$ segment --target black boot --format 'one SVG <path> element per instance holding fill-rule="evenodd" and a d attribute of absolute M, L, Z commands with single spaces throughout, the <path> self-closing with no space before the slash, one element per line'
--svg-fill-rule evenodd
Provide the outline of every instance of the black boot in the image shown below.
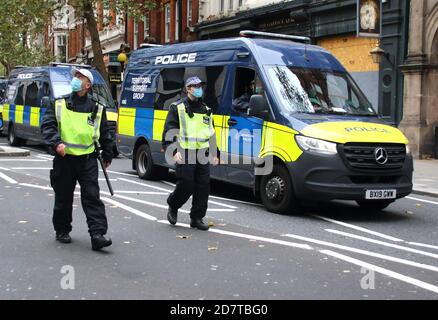
<path fill-rule="evenodd" d="M 209 229 L 209 226 L 202 221 L 202 219 L 191 219 L 191 221 L 190 225 L 192 228 L 196 228 L 200 230 L 204 230 L 205 231 Z"/>
<path fill-rule="evenodd" d="M 96 251 L 108 246 L 112 245 L 112 243 L 111 239 L 106 239 L 103 235 L 97 234 L 91 236 L 92 250 Z"/>
<path fill-rule="evenodd" d="M 167 218 L 170 224 L 175 225 L 177 222 L 177 212 L 179 211 L 172 208 L 169 205 L 167 216 Z"/>
<path fill-rule="evenodd" d="M 69 237 L 69 233 L 56 233 L 56 240 L 62 243 L 71 243 L 72 240 L 70 236 Z"/>

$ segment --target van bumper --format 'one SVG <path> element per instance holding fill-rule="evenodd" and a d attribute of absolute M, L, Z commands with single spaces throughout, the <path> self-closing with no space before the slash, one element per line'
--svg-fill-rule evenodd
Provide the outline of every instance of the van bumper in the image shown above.
<path fill-rule="evenodd" d="M 296 162 L 287 163 L 287 167 L 291 175 L 295 193 L 298 199 L 313 200 L 364 200 L 365 196 L 366 190 L 396 190 L 397 194 L 397 199 L 409 195 L 412 191 L 413 160 L 411 155 L 407 155 L 401 169 L 393 170 L 360 170 L 349 168 L 341 158 L 339 154 L 335 155 L 324 155 L 307 152 L 304 152 Z"/>

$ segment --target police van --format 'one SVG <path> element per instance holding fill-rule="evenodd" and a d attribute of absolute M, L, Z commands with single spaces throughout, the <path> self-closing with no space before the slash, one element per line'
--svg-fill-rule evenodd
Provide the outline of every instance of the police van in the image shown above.
<path fill-rule="evenodd" d="M 2 115 L 4 124 L 3 133 L 7 135 L 9 144 L 13 146 L 18 146 L 24 144 L 27 140 L 39 143 L 43 142 L 40 130 L 41 122 L 47 106 L 42 105 L 42 98 L 48 96 L 52 101 L 72 92 L 70 84 L 72 77 L 70 72 L 73 67 L 88 68 L 93 75 L 94 79 L 94 84 L 92 90 L 92 94 L 96 100 L 103 104 L 106 108 L 108 122 L 115 137 L 117 114 L 117 110 L 107 85 L 98 71 L 87 65 L 81 65 L 58 63 L 53 62 L 49 66 L 33 67 L 22 67 L 12 70 L 8 79 L 8 87 L 4 101 Z"/>
<path fill-rule="evenodd" d="M 4 79 L 6 78 L 0 76 L 0 135 L 2 130 L 3 125 L 2 116 L 3 102 L 5 98 L 6 94 L 7 86 L 7 79 Z"/>
<path fill-rule="evenodd" d="M 289 213 L 301 200 L 326 201 L 335 199 L 354 200 L 363 208 L 380 211 L 399 198 L 407 196 L 412 190 L 413 163 L 406 138 L 397 128 L 387 125 L 379 118 L 368 99 L 338 60 L 323 48 L 308 44 L 309 38 L 243 30 L 238 38 L 200 41 L 136 50 L 131 55 L 121 93 L 117 138 L 120 152 L 132 159 L 132 166 L 140 178 L 147 179 L 165 174 L 173 166 L 166 162 L 161 143 L 165 119 L 170 105 L 184 97 L 184 79 L 196 75 L 206 82 L 203 101 L 213 110 L 218 147 L 226 164 L 211 168 L 212 178 L 252 189 L 270 212 Z M 257 170 L 269 163 L 272 170 Z"/>

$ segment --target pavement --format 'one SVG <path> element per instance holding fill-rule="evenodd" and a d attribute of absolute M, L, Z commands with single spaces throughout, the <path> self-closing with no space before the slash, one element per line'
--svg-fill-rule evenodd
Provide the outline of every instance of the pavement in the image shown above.
<path fill-rule="evenodd" d="M 414 184 L 413 193 L 434 197 L 438 197 L 438 159 L 432 159 L 430 160 L 414 160 Z M 11 157 L 26 156 L 30 156 L 30 151 L 26 149 L 19 148 L 7 146 L 0 146 L 0 158 L 8 156 Z"/>
<path fill-rule="evenodd" d="M 26 149 L 19 148 L 7 146 L 0 146 L 0 157 L 11 157 L 24 156 L 28 156 L 30 155 L 30 151 Z"/>

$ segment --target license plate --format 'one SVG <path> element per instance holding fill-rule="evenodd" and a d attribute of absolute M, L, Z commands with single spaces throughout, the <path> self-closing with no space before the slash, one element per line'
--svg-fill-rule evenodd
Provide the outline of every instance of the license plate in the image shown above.
<path fill-rule="evenodd" d="M 365 198 L 370 200 L 377 199 L 395 199 L 396 197 L 396 190 L 366 190 L 366 194 Z"/>

